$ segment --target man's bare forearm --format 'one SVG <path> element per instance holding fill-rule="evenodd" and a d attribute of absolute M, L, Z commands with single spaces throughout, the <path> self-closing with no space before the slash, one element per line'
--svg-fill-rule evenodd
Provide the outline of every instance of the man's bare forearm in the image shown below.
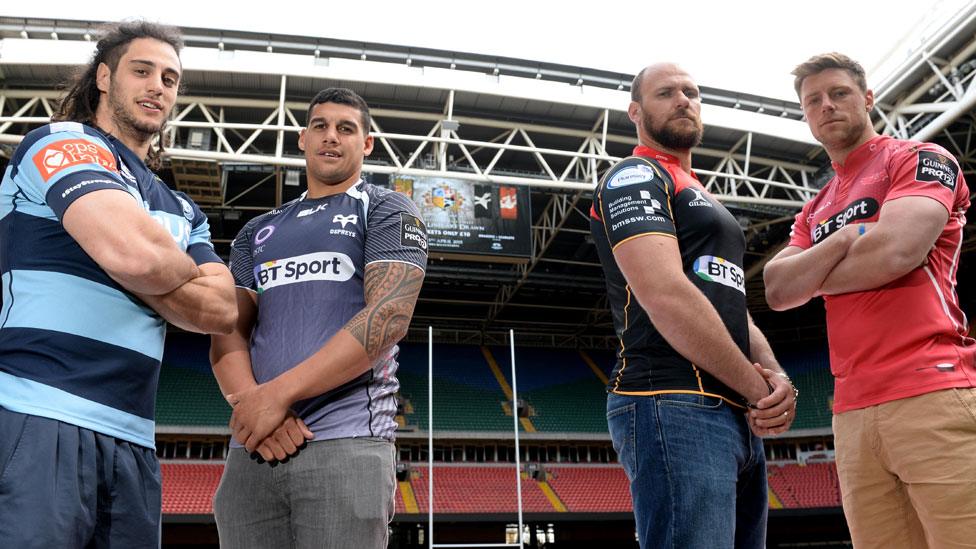
<path fill-rule="evenodd" d="M 845 257 L 855 235 L 850 228 L 846 227 L 817 245 L 792 255 L 774 258 L 764 268 L 765 298 L 773 310 L 785 310 L 803 305 L 818 294 L 824 281 L 830 273 Z"/>
<path fill-rule="evenodd" d="M 368 371 L 374 361 L 406 334 L 424 275 L 423 271 L 415 266 L 393 262 L 384 262 L 371 265 L 366 274 L 364 291 L 368 297 L 366 307 L 356 315 L 317 352 L 294 368 L 273 380 L 290 402 L 322 394 L 354 379 Z"/>
<path fill-rule="evenodd" d="M 234 327 L 237 317 L 237 305 L 235 301 L 233 280 L 230 274 L 222 264 L 210 263 L 201 266 L 201 275 L 185 283 L 175 290 L 163 295 L 137 295 L 170 323 L 189 331 L 204 333 L 229 334 Z"/>

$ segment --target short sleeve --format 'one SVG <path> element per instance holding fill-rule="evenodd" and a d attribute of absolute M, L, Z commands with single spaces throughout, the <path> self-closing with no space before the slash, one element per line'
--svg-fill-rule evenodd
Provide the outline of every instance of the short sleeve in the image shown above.
<path fill-rule="evenodd" d="M 613 167 L 598 187 L 594 197 L 596 208 L 605 228 L 608 240 L 612 249 L 632 238 L 649 234 L 675 236 L 676 232 L 670 200 L 670 194 L 674 184 L 666 171 L 651 161 L 631 156 Z"/>
<path fill-rule="evenodd" d="M 207 216 L 185 193 L 177 192 L 178 197 L 184 209 L 186 215 L 188 209 L 191 217 L 191 231 L 187 249 L 187 253 L 193 258 L 197 265 L 208 263 L 223 263 L 215 251 L 211 239 L 211 233 Z"/>
<path fill-rule="evenodd" d="M 230 259 L 230 270 L 234 279 L 236 286 L 253 291 L 257 291 L 254 274 L 253 257 L 251 249 L 251 237 L 253 230 L 253 225 L 249 222 L 237 235 L 231 244 Z"/>
<path fill-rule="evenodd" d="M 377 197 L 375 204 L 371 205 L 368 215 L 364 250 L 365 264 L 383 261 L 390 261 L 410 263 L 425 271 L 428 254 L 427 230 L 416 205 L 407 197 L 400 192 L 389 191 Z"/>
<path fill-rule="evenodd" d="M 929 143 L 922 143 L 896 151 L 893 155 L 889 163 L 890 183 L 884 202 L 907 196 L 923 196 L 931 198 L 942 204 L 949 213 L 953 213 L 953 204 L 955 200 L 956 189 L 961 183 L 962 174 L 956 159 L 940 146 Z"/>
<path fill-rule="evenodd" d="M 808 201 L 796 215 L 790 233 L 789 246 L 794 246 L 806 249 L 810 248 L 812 245 L 809 221 L 810 217 L 809 212 L 811 207 L 812 201 Z"/>
<path fill-rule="evenodd" d="M 85 133 L 81 125 L 75 124 L 79 131 L 55 131 L 39 139 L 31 145 L 19 165 L 18 185 L 32 199 L 45 202 L 59 219 L 74 201 L 88 193 L 104 189 L 129 190 L 119 175 L 118 160 L 106 143 L 96 136 Z"/>

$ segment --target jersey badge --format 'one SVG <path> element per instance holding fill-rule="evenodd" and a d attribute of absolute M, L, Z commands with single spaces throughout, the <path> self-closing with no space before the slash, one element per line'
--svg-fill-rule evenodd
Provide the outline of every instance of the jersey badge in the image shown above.
<path fill-rule="evenodd" d="M 654 177 L 654 171 L 651 167 L 644 164 L 639 164 L 624 168 L 612 175 L 606 184 L 606 188 L 610 189 L 614 189 L 639 183 L 652 181 Z"/>
<path fill-rule="evenodd" d="M 955 189 L 956 182 L 958 175 L 958 170 L 954 163 L 948 156 L 932 151 L 918 151 L 915 180 L 921 182 L 937 182 L 951 190 Z"/>
<path fill-rule="evenodd" d="M 401 246 L 416 248 L 426 252 L 428 251 L 427 229 L 422 220 L 415 216 L 405 213 L 400 213 L 401 235 Z"/>
<path fill-rule="evenodd" d="M 358 221 L 358 216 L 353 214 L 354 215 L 346 215 L 336 214 L 333 218 L 332 223 L 340 223 L 342 228 L 345 228 L 347 224 L 357 225 Z"/>
<path fill-rule="evenodd" d="M 33 161 L 43 180 L 47 182 L 56 174 L 70 167 L 87 164 L 95 164 L 113 172 L 118 172 L 117 166 L 114 155 L 105 148 L 85 139 L 65 139 L 53 142 L 44 147 L 33 156 Z"/>
<path fill-rule="evenodd" d="M 742 268 L 723 258 L 711 256 L 701 256 L 694 261 L 693 270 L 698 277 L 709 282 L 717 283 L 734 289 L 745 295 L 744 276 Z"/>

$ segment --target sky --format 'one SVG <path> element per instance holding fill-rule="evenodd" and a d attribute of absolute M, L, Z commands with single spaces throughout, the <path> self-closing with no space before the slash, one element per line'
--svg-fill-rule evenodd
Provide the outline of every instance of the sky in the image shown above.
<path fill-rule="evenodd" d="M 114 20 L 137 17 L 183 26 L 301 35 L 479 53 L 631 73 L 654 61 L 674 61 L 684 66 L 700 84 L 794 101 L 790 69 L 813 54 L 838 50 L 860 61 L 869 73 L 869 84 L 888 74 L 938 26 L 972 2 L 969 0 L 817 0 L 804 2 L 748 0 L 737 3 L 717 0 L 688 0 L 673 2 L 620 0 L 570 1 L 532 0 L 492 0 L 486 3 L 469 0 L 393 0 L 300 2 L 285 0 L 263 3 L 187 0 L 144 3 L 114 0 L 83 2 L 56 0 L 43 3 L 7 2 L 0 14 L 15 17 L 51 17 L 87 20 Z"/>

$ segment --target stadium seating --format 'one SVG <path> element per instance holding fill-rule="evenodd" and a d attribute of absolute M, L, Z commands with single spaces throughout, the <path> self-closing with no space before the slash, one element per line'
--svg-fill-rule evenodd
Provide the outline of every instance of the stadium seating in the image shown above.
<path fill-rule="evenodd" d="M 218 485 L 223 469 L 223 462 L 211 464 L 205 463 L 177 463 L 172 462 L 161 464 L 162 484 L 163 491 L 162 504 L 162 514 L 167 515 L 173 514 L 194 515 L 213 514 L 212 499 Z"/>
<path fill-rule="evenodd" d="M 434 402 L 435 430 L 460 431 L 511 431 L 513 427 L 512 418 L 504 413 L 503 406 L 506 398 L 490 369 L 479 347 L 468 345 L 439 345 L 434 348 Z M 398 375 L 401 385 L 400 395 L 410 400 L 414 412 L 406 415 L 407 423 L 425 430 L 427 425 L 427 372 L 428 364 L 427 349 L 426 345 L 402 344 L 399 359 L 400 365 Z"/>
<path fill-rule="evenodd" d="M 802 508 L 835 507 L 841 505 L 840 492 L 835 464 L 830 462 L 826 463 L 768 465 L 767 470 L 770 487 L 782 503 L 785 508 Z"/>
<path fill-rule="evenodd" d="M 832 415 L 831 405 L 833 396 L 833 380 L 829 367 L 829 358 L 826 348 L 786 352 L 778 357 L 781 364 L 790 376 L 802 397 L 798 400 L 797 416 L 790 430 L 807 429 L 819 429 L 830 428 Z"/>
<path fill-rule="evenodd" d="M 474 514 L 497 513 L 513 513 L 517 511 L 516 483 L 514 465 L 508 464 L 500 466 L 434 466 L 434 490 L 435 512 L 440 513 L 470 513 Z M 523 508 L 524 512 L 555 512 L 556 510 L 541 489 L 536 481 L 523 477 L 522 482 L 522 492 Z M 426 473 L 427 467 L 415 466 L 411 482 L 420 512 L 428 513 L 428 487 Z"/>
<path fill-rule="evenodd" d="M 445 465 L 435 466 L 434 483 L 435 511 L 439 513 L 460 514 L 513 513 L 516 509 L 514 467 L 510 464 L 489 466 Z M 624 513 L 632 511 L 628 480 L 619 465 L 546 465 L 547 483 L 569 513 Z M 840 494 L 835 465 L 830 463 L 768 465 L 769 486 L 785 509 L 840 507 Z M 170 461 L 162 464 L 164 514 L 200 515 L 212 513 L 212 499 L 223 469 L 223 463 L 181 463 Z M 523 510 L 529 513 L 551 513 L 557 510 L 536 481 L 522 474 Z M 428 513 L 427 466 L 414 464 L 409 482 L 420 514 Z M 395 498 L 396 512 L 402 515 L 408 512 L 399 489 Z"/>
<path fill-rule="evenodd" d="M 221 427 L 226 427 L 230 418 L 231 409 L 224 399 L 211 370 L 208 354 L 210 338 L 193 334 L 169 333 L 167 338 L 161 371 L 156 410 L 156 420 L 159 425 Z"/>
<path fill-rule="evenodd" d="M 570 512 L 594 512 L 599 513 L 632 511 L 632 502 L 629 490 L 629 483 L 622 468 L 616 465 L 590 467 L 546 465 L 546 468 L 550 474 L 549 484 Z"/>
<path fill-rule="evenodd" d="M 607 432 L 606 415 L 606 399 L 604 385 L 587 365 L 577 351 L 569 350 L 532 348 L 516 348 L 516 358 L 519 398 L 525 400 L 535 412 L 530 419 L 536 430 L 544 432 Z M 509 348 L 493 347 L 491 351 L 507 382 L 511 385 L 511 373 L 510 352 Z"/>

